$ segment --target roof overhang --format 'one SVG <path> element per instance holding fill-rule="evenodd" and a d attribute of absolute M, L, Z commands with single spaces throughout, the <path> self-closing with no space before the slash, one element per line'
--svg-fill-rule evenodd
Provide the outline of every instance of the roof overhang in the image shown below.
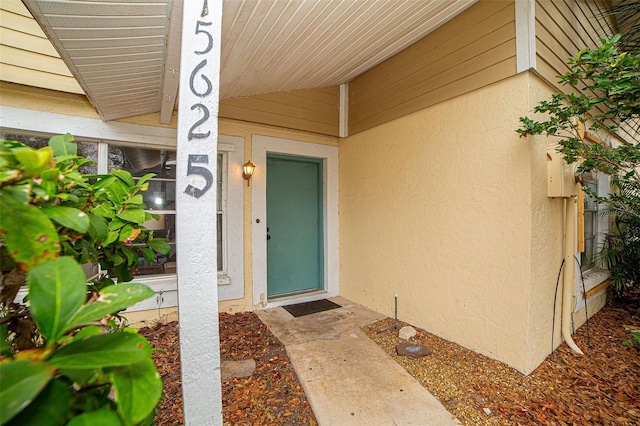
<path fill-rule="evenodd" d="M 247 1 L 225 0 L 223 6 L 220 99 L 343 84 L 412 44 L 474 4 L 478 0 L 374 0 L 275 0 Z M 181 38 L 182 2 L 175 0 L 147 0 L 134 2 L 110 1 L 93 2 L 79 1 L 24 0 L 25 4 L 38 22 L 102 118 L 108 120 L 161 111 L 162 122 L 168 122 L 177 99 Z"/>

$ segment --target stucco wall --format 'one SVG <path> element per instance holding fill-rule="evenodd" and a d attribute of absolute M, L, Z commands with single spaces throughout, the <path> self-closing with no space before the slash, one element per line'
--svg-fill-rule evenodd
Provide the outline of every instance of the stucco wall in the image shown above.
<path fill-rule="evenodd" d="M 531 278 L 530 297 L 528 301 L 528 329 L 527 340 L 529 348 L 524 370 L 528 372 L 536 368 L 551 351 L 552 337 L 552 329 L 554 329 L 553 341 L 556 348 L 562 342 L 561 331 L 562 277 L 557 291 L 558 295 L 555 314 L 555 328 L 553 323 L 554 315 L 553 304 L 559 272 L 563 258 L 563 202 L 561 198 L 547 198 L 547 167 L 546 152 L 549 141 L 545 136 L 527 137 L 530 149 L 531 189 L 531 219 L 532 223 Z M 528 102 L 530 111 L 542 100 L 551 97 L 552 89 L 533 74 L 527 74 L 526 84 L 528 85 L 529 97 Z M 529 111 L 525 115 L 532 116 Z"/>
<path fill-rule="evenodd" d="M 392 316 L 394 295 L 398 294 L 399 318 L 522 370 L 528 371 L 527 338 L 531 312 L 532 242 L 532 149 L 528 140 L 520 140 L 514 131 L 518 126 L 518 117 L 529 112 L 529 76 L 525 73 L 341 140 L 340 149 L 340 277 L 341 295 Z"/>

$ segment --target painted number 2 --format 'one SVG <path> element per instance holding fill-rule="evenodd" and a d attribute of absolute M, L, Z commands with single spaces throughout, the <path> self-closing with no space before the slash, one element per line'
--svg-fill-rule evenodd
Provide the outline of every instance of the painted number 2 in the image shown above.
<path fill-rule="evenodd" d="M 209 164 L 209 159 L 208 155 L 200 154 L 188 154 L 188 160 L 187 175 L 198 175 L 205 179 L 205 186 L 202 188 L 198 188 L 190 184 L 185 188 L 184 192 L 189 195 L 199 199 L 204 194 L 213 186 L 213 175 L 207 166 L 203 166 Z M 208 60 L 204 59 L 190 72 L 189 87 L 192 94 L 201 98 L 205 98 L 209 96 L 212 90 L 212 86 L 211 82 L 205 75 L 204 71 Z M 203 103 L 197 103 L 191 106 L 191 111 L 197 108 L 202 111 L 203 116 L 193 123 L 188 133 L 188 140 L 207 138 L 211 132 L 199 133 L 194 131 L 197 127 L 205 124 L 208 120 L 210 116 L 208 108 Z M 206 22 L 198 20 L 195 27 L 195 35 L 206 35 L 207 45 L 202 51 L 194 50 L 194 54 L 201 55 L 210 52 L 213 46 L 213 37 L 206 27 L 211 26 L 212 22 Z M 206 89 L 202 91 L 198 91 L 195 87 L 194 82 L 198 74 L 206 85 Z M 203 15 L 207 9 L 205 0 L 205 5 L 203 9 Z"/>

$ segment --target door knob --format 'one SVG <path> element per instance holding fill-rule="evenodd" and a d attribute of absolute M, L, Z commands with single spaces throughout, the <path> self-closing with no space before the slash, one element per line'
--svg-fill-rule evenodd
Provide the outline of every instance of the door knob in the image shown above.
<path fill-rule="evenodd" d="M 267 234 L 267 240 L 270 240 L 271 238 L 271 236 Z"/>

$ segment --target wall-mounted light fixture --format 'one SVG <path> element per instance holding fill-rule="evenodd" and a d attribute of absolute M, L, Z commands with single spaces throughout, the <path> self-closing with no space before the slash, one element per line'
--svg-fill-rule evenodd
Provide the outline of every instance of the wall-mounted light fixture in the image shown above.
<path fill-rule="evenodd" d="M 249 187 L 250 180 L 254 172 L 255 168 L 254 164 L 250 161 L 248 161 L 248 162 L 244 164 L 242 177 L 246 180 L 247 180 L 247 184 Z"/>

